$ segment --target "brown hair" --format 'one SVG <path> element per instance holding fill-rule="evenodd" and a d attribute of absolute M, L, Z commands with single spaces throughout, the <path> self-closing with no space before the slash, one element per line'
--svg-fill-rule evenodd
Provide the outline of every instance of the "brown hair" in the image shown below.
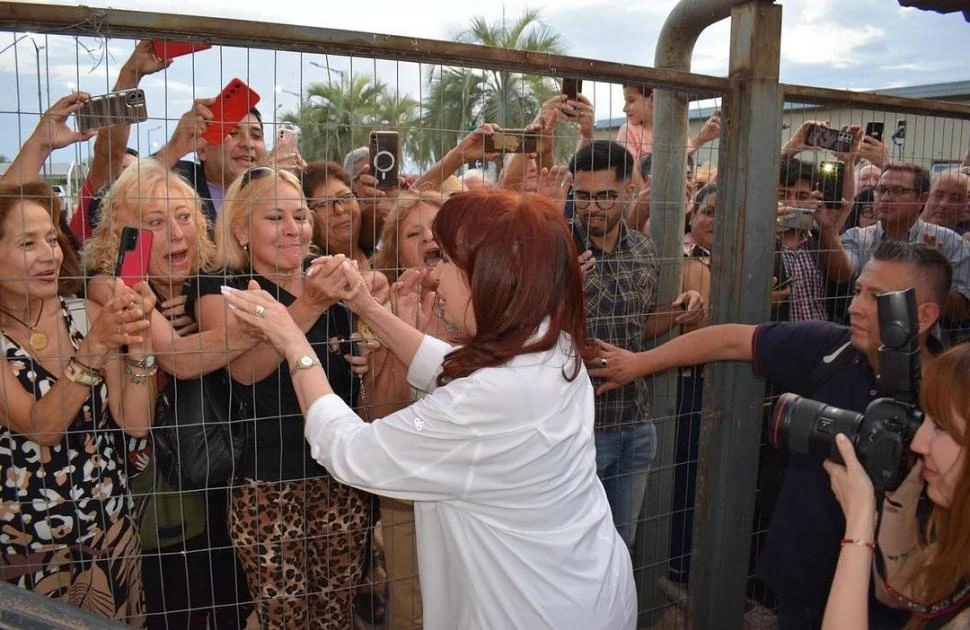
<path fill-rule="evenodd" d="M 3 237 L 2 226 L 9 214 L 21 203 L 25 201 L 36 203 L 46 209 L 51 218 L 59 246 L 63 254 L 63 259 L 58 276 L 58 294 L 64 296 L 79 295 L 83 288 L 83 277 L 78 256 L 71 241 L 63 231 L 61 217 L 62 211 L 60 198 L 54 192 L 50 185 L 42 181 L 34 181 L 21 184 L 8 185 L 0 185 L 0 238 Z"/>
<path fill-rule="evenodd" d="M 641 82 L 628 81 L 621 84 L 623 89 L 631 89 L 637 92 L 646 99 L 653 94 L 653 89 L 646 84 Z"/>
<path fill-rule="evenodd" d="M 952 503 L 949 508 L 935 506 L 926 527 L 925 536 L 928 545 L 924 550 L 921 563 L 914 577 L 915 591 L 919 600 L 934 602 L 950 595 L 962 582 L 970 577 L 970 529 L 966 525 L 970 520 L 970 468 L 966 461 L 967 433 L 965 429 L 966 416 L 970 407 L 970 344 L 964 343 L 952 348 L 926 364 L 922 384 L 921 401 L 924 411 L 961 447 L 960 476 L 955 485 Z M 912 627 L 922 627 L 918 619 L 913 619 Z"/>
<path fill-rule="evenodd" d="M 446 356 L 438 381 L 439 385 L 467 376 L 479 369 L 504 365 L 517 355 L 545 351 L 560 342 L 560 334 L 565 333 L 571 337 L 573 364 L 570 369 L 563 365 L 563 376 L 570 381 L 580 374 L 585 343 L 585 309 L 584 286 L 578 262 L 578 253 L 560 208 L 540 194 L 482 190 L 457 194 L 444 203 L 433 224 L 434 235 L 442 249 L 468 278 L 477 331 L 471 338 L 461 340 L 463 345 Z M 529 341 L 546 319 L 549 327 L 540 338 Z"/>
<path fill-rule="evenodd" d="M 884 166 L 881 172 L 883 174 L 889 171 L 899 171 L 913 173 L 914 189 L 919 196 L 929 191 L 931 186 L 931 178 L 928 170 L 915 164 L 898 162 L 890 162 Z"/>
<path fill-rule="evenodd" d="M 381 236 L 382 248 L 375 254 L 373 262 L 374 269 L 380 271 L 385 274 L 390 282 L 395 282 L 404 270 L 401 265 L 399 254 L 400 227 L 412 210 L 422 203 L 438 208 L 442 208 L 442 198 L 440 193 L 429 191 L 417 192 L 410 190 L 399 193 L 395 201 L 395 206 L 387 216 L 384 222 Z"/>

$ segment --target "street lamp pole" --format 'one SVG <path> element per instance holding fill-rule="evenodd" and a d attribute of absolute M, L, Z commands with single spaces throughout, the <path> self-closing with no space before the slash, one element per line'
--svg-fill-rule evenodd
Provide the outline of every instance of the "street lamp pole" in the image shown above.
<path fill-rule="evenodd" d="M 40 63 L 40 50 L 45 46 L 39 46 L 31 35 L 29 34 L 26 36 L 33 45 L 35 49 L 36 74 L 37 82 L 38 110 L 38 115 L 43 116 L 44 110 L 43 106 L 42 93 Z M 42 173 L 45 180 L 47 179 L 47 160 L 45 160 L 42 165 Z"/>

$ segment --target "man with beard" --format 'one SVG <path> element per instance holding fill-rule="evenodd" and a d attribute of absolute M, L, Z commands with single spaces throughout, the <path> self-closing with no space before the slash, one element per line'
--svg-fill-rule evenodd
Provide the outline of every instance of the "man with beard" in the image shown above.
<path fill-rule="evenodd" d="M 634 200 L 634 158 L 622 145 L 612 141 L 596 140 L 581 148 L 569 162 L 569 169 L 573 176 L 574 208 L 572 227 L 578 250 L 592 256 L 585 275 L 585 289 L 587 308 L 587 333 L 589 340 L 598 339 L 635 352 L 644 349 L 646 339 L 666 332 L 675 325 L 699 321 L 704 316 L 702 296 L 696 291 L 683 292 L 673 303 L 656 308 L 659 266 L 655 246 L 651 239 L 627 225 L 623 217 Z M 638 518 L 644 499 L 647 475 L 656 451 L 656 431 L 650 417 L 651 403 L 648 385 L 641 379 L 596 398 L 595 433 L 597 472 L 606 490 L 617 529 L 629 548 L 634 544 Z"/>

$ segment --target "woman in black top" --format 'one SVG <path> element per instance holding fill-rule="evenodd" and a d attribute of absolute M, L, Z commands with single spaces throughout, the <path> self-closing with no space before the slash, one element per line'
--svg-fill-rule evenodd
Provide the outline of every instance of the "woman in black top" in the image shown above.
<path fill-rule="evenodd" d="M 353 586 L 360 581 L 366 550 L 369 495 L 333 481 L 325 469 L 313 460 L 303 434 L 303 418 L 285 361 L 268 343 L 248 351 L 230 363 L 229 370 L 238 394 L 250 400 L 254 415 L 247 447 L 240 463 L 240 479 L 230 493 L 229 533 L 245 568 L 251 592 L 255 596 L 260 625 L 265 628 L 315 627 L 350 628 Z M 343 281 L 331 278 L 325 265 L 324 272 L 305 278 L 302 266 L 312 239 L 312 220 L 298 181 L 290 172 L 254 166 L 230 186 L 216 224 L 216 274 L 200 277 L 197 304 L 193 304 L 201 330 L 225 328 L 227 321 L 226 305 L 219 286 L 264 288 L 284 304 L 307 335 L 338 394 L 349 404 L 355 405 L 360 383 L 351 365 L 364 365 L 362 357 L 352 357 L 350 335 L 354 329 L 350 311 L 332 298 Z"/>

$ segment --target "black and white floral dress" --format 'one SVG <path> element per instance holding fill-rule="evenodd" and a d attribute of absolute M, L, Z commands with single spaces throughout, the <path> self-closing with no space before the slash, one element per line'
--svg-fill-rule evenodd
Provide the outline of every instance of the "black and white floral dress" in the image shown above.
<path fill-rule="evenodd" d="M 106 385 L 102 383 L 94 387 L 60 442 L 48 448 L 6 427 L 0 427 L 0 577 L 6 581 L 118 621 L 137 626 L 143 625 L 143 598 L 141 578 L 140 546 L 125 469 L 125 444 L 108 411 Z M 40 400 L 58 380 L 3 331 L 0 346 L 20 385 Z M 61 309 L 75 351 L 83 338 L 62 299 Z"/>

